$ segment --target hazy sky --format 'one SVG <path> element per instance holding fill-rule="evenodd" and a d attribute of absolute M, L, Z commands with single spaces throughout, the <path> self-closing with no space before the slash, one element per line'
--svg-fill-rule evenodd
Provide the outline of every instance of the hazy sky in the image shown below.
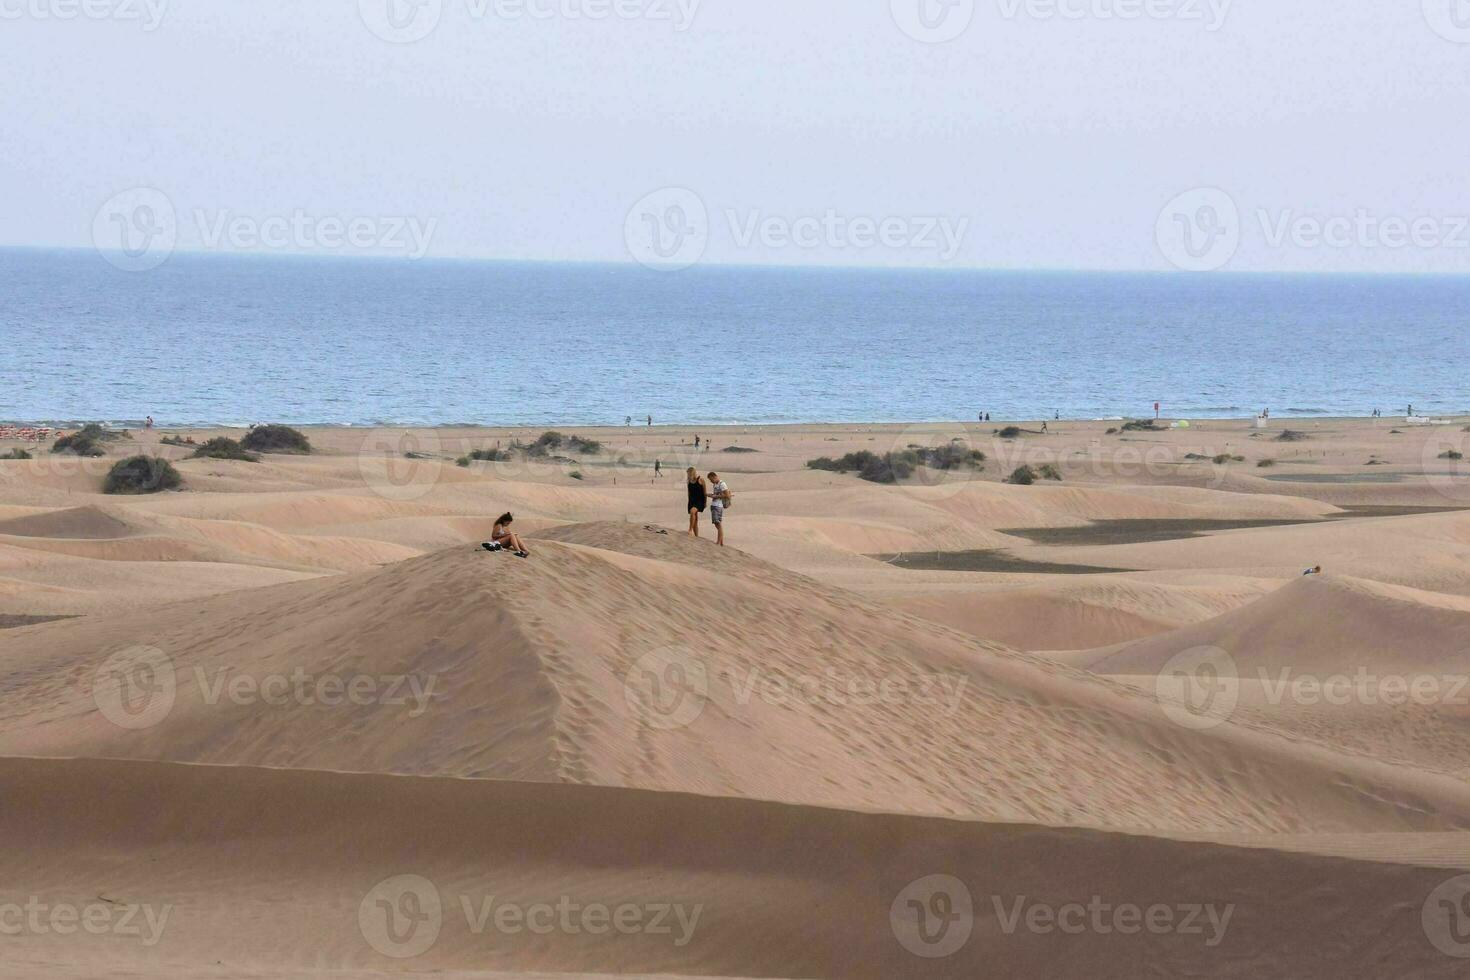
<path fill-rule="evenodd" d="M 1470 2 L 1448 0 L 812 0 L 0 0 L 0 168 L 4 189 L 0 243 L 114 248 L 145 231 L 168 247 L 582 260 L 1151 269 L 1470 271 Z"/>

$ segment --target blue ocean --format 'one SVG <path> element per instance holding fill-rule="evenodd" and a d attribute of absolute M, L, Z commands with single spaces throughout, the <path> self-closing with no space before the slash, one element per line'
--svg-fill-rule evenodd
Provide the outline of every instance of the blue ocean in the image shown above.
<path fill-rule="evenodd" d="M 1100 418 L 1150 414 L 1155 400 L 1172 417 L 1250 416 L 1267 407 L 1277 416 L 1367 415 L 1370 411 L 1444 413 L 1470 411 L 1470 278 L 802 269 L 699 267 L 671 274 L 638 266 L 177 254 L 152 272 L 122 272 L 91 251 L 0 250 L 0 421 L 135 423 L 150 414 L 163 426 L 259 422 L 362 424 L 622 424 L 628 416 L 671 424 L 966 420 L 988 411 L 995 419 Z"/>

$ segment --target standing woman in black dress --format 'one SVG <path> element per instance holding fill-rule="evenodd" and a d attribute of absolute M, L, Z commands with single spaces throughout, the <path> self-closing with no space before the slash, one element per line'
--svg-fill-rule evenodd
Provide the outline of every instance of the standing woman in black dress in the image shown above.
<path fill-rule="evenodd" d="M 704 480 L 693 466 L 686 471 L 687 483 L 689 522 L 689 535 L 699 537 L 699 515 L 704 512 L 707 506 L 707 492 Z"/>

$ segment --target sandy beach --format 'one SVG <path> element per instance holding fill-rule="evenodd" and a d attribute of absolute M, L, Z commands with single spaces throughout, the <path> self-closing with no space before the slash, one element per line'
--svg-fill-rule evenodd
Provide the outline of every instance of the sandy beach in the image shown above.
<path fill-rule="evenodd" d="M 543 976 L 893 977 L 1054 976 L 1458 977 L 1467 947 L 1457 916 L 1470 886 L 1470 697 L 1463 654 L 1470 634 L 1470 476 L 1460 462 L 1466 419 L 1431 425 L 1392 418 L 1206 422 L 1125 433 L 1118 421 L 760 427 L 565 429 L 601 448 L 459 465 L 464 455 L 533 441 L 542 430 L 310 428 L 311 455 L 265 455 L 257 462 L 190 458 L 193 442 L 241 431 L 132 431 L 97 460 L 49 454 L 0 462 L 0 712 L 3 975 L 196 977 Z M 962 446 L 986 454 L 979 468 L 921 468 L 895 485 L 807 467 L 813 458 Z M 688 535 L 683 470 L 717 471 L 733 490 L 724 549 Z M 173 460 L 182 489 L 132 497 L 99 492 L 110 464 L 137 452 Z M 478 548 L 506 510 L 533 554 L 524 559 Z M 1020 465 L 1059 477 L 1007 483 Z"/>

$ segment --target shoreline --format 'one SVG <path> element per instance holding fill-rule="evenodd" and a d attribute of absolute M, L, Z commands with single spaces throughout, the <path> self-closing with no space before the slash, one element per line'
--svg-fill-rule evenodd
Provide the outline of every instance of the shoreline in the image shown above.
<path fill-rule="evenodd" d="M 252 423 L 230 422 L 155 422 L 152 431 L 169 432 L 244 431 L 257 424 L 281 424 L 304 430 L 330 431 L 419 430 L 441 431 L 454 430 L 500 432 L 539 432 L 552 429 L 576 432 L 689 431 L 694 429 L 717 431 L 771 431 L 827 428 L 889 430 L 917 427 L 950 426 L 972 428 L 1051 424 L 1092 426 L 1131 421 L 1147 421 L 1145 414 L 1081 418 L 1064 416 L 1057 418 L 1051 416 L 995 417 L 985 422 L 973 419 L 879 420 L 823 420 L 780 422 L 699 421 L 655 422 L 652 426 L 636 421 L 631 425 L 611 423 L 547 422 L 484 423 L 476 422 L 304 422 L 274 419 Z M 1470 407 L 1463 411 L 1409 416 L 1397 413 L 1380 416 L 1272 414 L 1268 422 L 1333 423 L 1470 424 Z M 46 428 L 69 430 L 94 422 L 110 429 L 146 430 L 144 419 L 94 419 L 0 420 L 0 425 L 22 428 Z M 1192 426 L 1211 424 L 1252 424 L 1256 416 L 1172 415 L 1166 413 L 1155 419 L 1164 426 L 1183 421 Z"/>

